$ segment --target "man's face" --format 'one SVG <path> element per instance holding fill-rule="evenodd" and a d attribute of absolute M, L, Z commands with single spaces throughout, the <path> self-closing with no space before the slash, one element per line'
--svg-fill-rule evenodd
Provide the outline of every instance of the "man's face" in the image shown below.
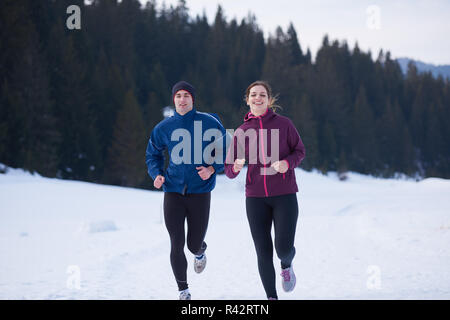
<path fill-rule="evenodd" d="M 192 110 L 193 106 L 193 102 L 192 97 L 188 91 L 184 90 L 180 90 L 174 95 L 174 100 L 176 111 L 178 114 L 183 115 Z"/>

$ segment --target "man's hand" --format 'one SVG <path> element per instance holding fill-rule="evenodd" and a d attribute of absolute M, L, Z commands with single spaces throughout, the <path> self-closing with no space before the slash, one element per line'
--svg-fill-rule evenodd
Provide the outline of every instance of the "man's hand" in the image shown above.
<path fill-rule="evenodd" d="M 245 163 L 245 159 L 236 159 L 234 162 L 233 171 L 236 173 L 242 170 L 243 167 Z"/>
<path fill-rule="evenodd" d="M 286 160 L 281 160 L 283 161 L 278 161 L 274 162 L 271 166 L 273 169 L 280 173 L 285 173 L 288 169 L 288 165 Z"/>
<path fill-rule="evenodd" d="M 154 183 L 154 187 L 158 189 L 160 189 L 163 184 L 165 181 L 165 180 L 164 176 L 159 175 L 155 178 Z"/>
<path fill-rule="evenodd" d="M 212 166 L 206 167 L 200 166 L 195 168 L 198 170 L 198 173 L 202 180 L 206 180 L 210 178 L 210 177 L 215 171 L 215 170 Z"/>

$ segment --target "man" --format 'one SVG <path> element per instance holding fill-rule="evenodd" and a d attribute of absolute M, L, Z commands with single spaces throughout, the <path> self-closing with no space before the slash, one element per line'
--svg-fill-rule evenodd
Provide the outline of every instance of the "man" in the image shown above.
<path fill-rule="evenodd" d="M 182 80 L 172 87 L 172 96 L 176 111 L 173 117 L 167 118 L 156 125 L 151 134 L 146 151 L 146 161 L 149 175 L 154 179 L 154 186 L 159 189 L 162 185 L 164 192 L 164 218 L 171 242 L 171 248 L 170 259 L 172 268 L 178 287 L 181 300 L 191 300 L 187 279 L 187 261 L 184 253 L 185 237 L 184 224 L 187 219 L 187 248 L 195 255 L 194 262 L 194 272 L 201 273 L 204 269 L 207 262 L 205 252 L 207 246 L 204 240 L 207 229 L 209 217 L 211 193 L 215 186 L 215 176 L 224 169 L 225 140 L 226 132 L 218 118 L 209 114 L 197 111 L 194 106 L 195 100 L 195 88 L 190 84 Z M 168 168 L 164 170 L 164 152 L 167 148 L 170 158 Z"/>

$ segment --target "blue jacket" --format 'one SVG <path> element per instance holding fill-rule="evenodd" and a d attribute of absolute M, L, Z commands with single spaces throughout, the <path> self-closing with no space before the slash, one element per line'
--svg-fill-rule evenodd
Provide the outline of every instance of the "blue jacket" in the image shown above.
<path fill-rule="evenodd" d="M 165 119 L 156 125 L 151 134 L 146 151 L 146 162 L 149 174 L 154 180 L 158 174 L 166 177 L 162 188 L 166 192 L 176 192 L 181 194 L 210 192 L 214 189 L 216 180 L 216 173 L 223 171 L 226 154 L 226 132 L 217 116 L 198 111 L 194 108 L 183 116 L 175 112 L 174 116 Z M 212 165 L 216 171 L 208 180 L 202 180 L 198 174 L 196 167 L 201 166 L 207 167 Z M 166 148 L 169 156 L 169 165 L 164 171 L 165 158 L 163 153 Z"/>

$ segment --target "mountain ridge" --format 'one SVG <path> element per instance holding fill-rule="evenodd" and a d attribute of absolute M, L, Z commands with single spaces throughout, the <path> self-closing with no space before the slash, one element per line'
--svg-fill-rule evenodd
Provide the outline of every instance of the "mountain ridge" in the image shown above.
<path fill-rule="evenodd" d="M 408 66 L 409 62 L 413 62 L 417 67 L 419 73 L 427 72 L 431 72 L 434 77 L 437 78 L 441 75 L 444 79 L 446 78 L 450 80 L 450 65 L 438 65 L 427 63 L 409 58 L 405 57 L 401 57 L 396 59 L 399 64 L 401 68 L 403 73 L 406 74 L 408 69 Z"/>

